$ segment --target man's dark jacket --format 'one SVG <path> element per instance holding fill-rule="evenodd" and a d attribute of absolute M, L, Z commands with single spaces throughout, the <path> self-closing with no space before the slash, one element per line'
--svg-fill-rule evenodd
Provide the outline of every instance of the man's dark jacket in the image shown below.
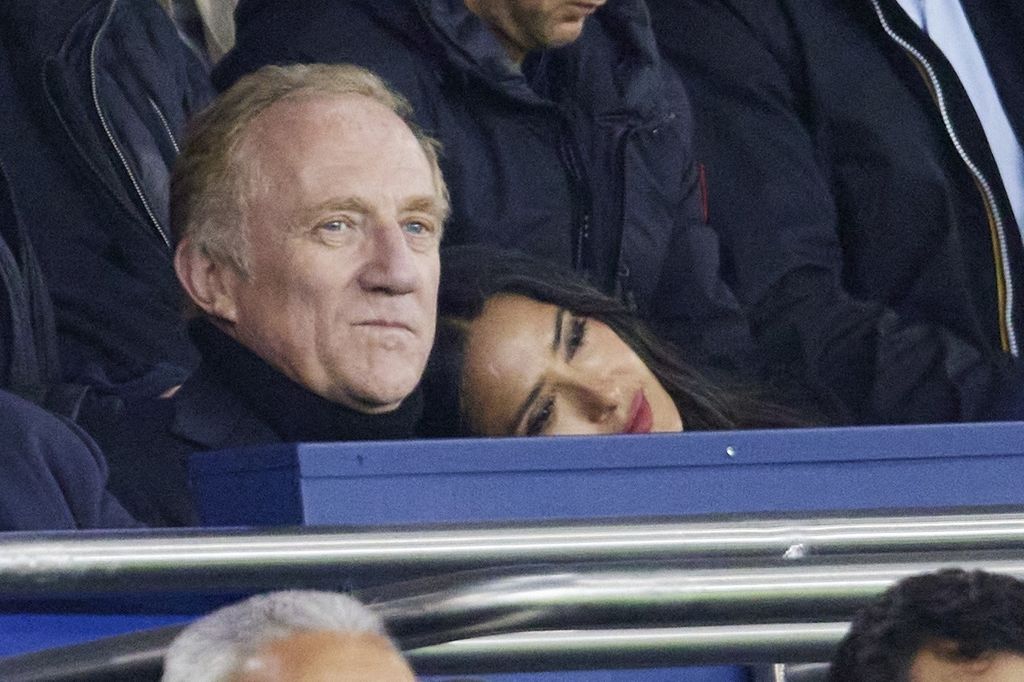
<path fill-rule="evenodd" d="M 831 3 L 796 0 L 653 0 L 651 8 L 663 53 L 682 73 L 696 105 L 698 156 L 707 164 L 710 217 L 722 233 L 726 277 L 748 309 L 755 338 L 776 370 L 796 374 L 847 408 L 849 417 L 864 422 L 922 422 L 984 418 L 994 397 L 1021 389 L 1014 362 L 1020 345 L 1024 283 L 1020 234 L 977 117 L 950 64 L 893 0 L 839 0 Z M 1018 139 L 1024 139 L 1024 48 L 1024 4 L 963 2 Z"/>
<path fill-rule="evenodd" d="M 96 444 L 79 427 L 5 391 L 0 391 L 0 531 L 69 530 L 84 528 L 125 528 L 139 526 L 106 490 L 107 470 L 106 463 Z"/>
<path fill-rule="evenodd" d="M 65 381 L 89 384 L 124 395 L 159 393 L 181 382 L 198 361 L 181 322 L 179 288 L 174 274 L 168 222 L 168 175 L 188 115 L 210 100 L 213 90 L 202 62 L 181 42 L 172 22 L 157 3 L 122 0 L 13 0 L 0 5 L 0 156 L 13 195 L 34 244 L 54 302 L 61 362 Z"/>
<path fill-rule="evenodd" d="M 191 453 L 273 443 L 404 439 L 413 437 L 422 409 L 422 398 L 418 390 L 391 414 L 367 415 L 321 398 L 284 376 L 265 361 L 205 321 L 195 321 L 189 329 L 202 358 L 199 368 L 171 399 L 142 401 L 128 406 L 121 422 L 95 431 L 96 437 L 106 452 L 110 468 L 110 490 L 136 518 L 152 526 L 195 526 L 200 522 L 189 489 L 188 459 Z"/>
<path fill-rule="evenodd" d="M 214 71 L 214 84 L 223 89 L 246 73 L 268 63 L 351 62 L 375 71 L 412 102 L 418 125 L 443 143 L 442 167 L 452 195 L 453 213 L 446 235 L 446 244 L 480 242 L 527 251 L 589 273 L 595 284 L 634 303 L 680 344 L 722 356 L 743 356 L 750 333 L 733 296 L 719 279 L 717 236 L 702 220 L 700 177 L 692 160 L 690 107 L 679 79 L 658 57 L 647 11 L 641 0 L 614 0 L 586 21 L 582 37 L 568 47 L 529 55 L 521 70 L 511 63 L 494 34 L 458 0 L 242 0 L 236 12 L 237 44 Z"/>

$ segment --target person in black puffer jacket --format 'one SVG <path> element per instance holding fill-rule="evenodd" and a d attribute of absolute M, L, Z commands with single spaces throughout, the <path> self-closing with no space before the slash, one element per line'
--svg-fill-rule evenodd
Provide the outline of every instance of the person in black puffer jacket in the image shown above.
<path fill-rule="evenodd" d="M 683 75 L 695 105 L 698 155 L 707 163 L 711 220 L 722 229 L 724 275 L 748 309 L 754 335 L 773 370 L 798 375 L 826 401 L 842 406 L 849 421 L 863 423 L 935 422 L 1024 416 L 1024 384 L 1018 359 L 1024 326 L 1024 266 L 1020 230 L 985 133 L 969 97 L 950 61 L 894 0 L 842 0 L 830 3 L 795 0 L 650 0 L 651 9 L 663 54 Z M 961 3 L 1018 141 L 1024 140 L 1024 52 L 1020 46 L 1024 17 L 1021 3 Z M 947 11 L 956 3 L 933 3 Z"/>
<path fill-rule="evenodd" d="M 93 386 L 99 391 L 127 398 L 158 395 L 182 382 L 198 361 L 185 332 L 180 291 L 173 271 L 168 222 L 168 178 L 187 117 L 212 99 L 213 89 L 202 61 L 184 43 L 159 3 L 116 0 L 14 0 L 0 5 L 0 153 L 25 231 L 31 238 L 53 300 L 63 381 Z"/>

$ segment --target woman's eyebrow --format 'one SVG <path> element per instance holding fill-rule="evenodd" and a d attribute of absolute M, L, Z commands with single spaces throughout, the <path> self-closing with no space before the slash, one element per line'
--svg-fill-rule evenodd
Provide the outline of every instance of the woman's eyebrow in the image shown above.
<path fill-rule="evenodd" d="M 563 320 L 566 310 L 563 308 L 559 308 L 555 315 L 553 340 L 552 345 L 552 352 L 556 354 L 561 343 L 562 336 Z"/>

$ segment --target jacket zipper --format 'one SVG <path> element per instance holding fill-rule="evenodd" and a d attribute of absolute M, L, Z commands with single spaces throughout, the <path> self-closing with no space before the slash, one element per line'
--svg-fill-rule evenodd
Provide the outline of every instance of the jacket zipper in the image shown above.
<path fill-rule="evenodd" d="M 180 153 L 179 145 L 168 122 L 166 117 L 155 101 L 151 97 L 147 97 L 147 100 L 158 117 L 165 133 L 176 155 Z"/>
<path fill-rule="evenodd" d="M 100 39 L 108 27 L 117 4 L 117 0 L 113 0 L 105 18 L 93 41 L 90 52 L 90 81 L 93 104 L 107 139 L 113 148 L 135 191 L 141 202 L 152 225 L 169 250 L 171 247 L 171 242 L 164 229 L 158 221 L 141 189 L 140 184 L 132 172 L 122 151 L 114 139 L 107 120 L 100 105 L 98 93 L 98 83 L 96 63 L 96 55 Z M 164 118 L 161 111 L 161 118 Z"/>
<path fill-rule="evenodd" d="M 584 255 L 589 239 L 591 216 L 589 190 L 586 185 L 581 166 L 568 114 L 559 110 L 562 131 L 560 148 L 564 162 L 569 172 L 574 202 L 574 220 L 576 231 L 574 243 L 573 264 L 574 271 L 582 271 L 584 267 Z"/>
<path fill-rule="evenodd" d="M 946 130 L 958 154 L 973 176 L 980 191 L 989 217 L 990 229 L 994 237 L 995 262 L 1000 313 L 1001 347 L 1015 358 L 1019 356 L 1019 351 L 1013 313 L 1014 295 L 1012 276 L 1010 271 L 1008 250 L 1003 219 L 989 181 L 968 155 L 955 130 L 949 114 L 941 84 L 931 63 L 915 48 L 892 28 L 886 18 L 878 0 L 870 0 L 876 14 L 885 32 L 893 41 L 914 58 L 926 76 Z"/>

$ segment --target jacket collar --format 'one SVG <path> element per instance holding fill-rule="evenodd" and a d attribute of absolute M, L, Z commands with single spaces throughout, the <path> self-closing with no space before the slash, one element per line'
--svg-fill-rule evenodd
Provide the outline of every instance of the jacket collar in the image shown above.
<path fill-rule="evenodd" d="M 661 89 L 663 80 L 662 66 L 654 37 L 649 13 L 643 0 L 611 0 L 585 22 L 583 35 L 571 45 L 528 55 L 523 71 L 516 67 L 509 59 L 502 45 L 489 27 L 466 7 L 464 0 L 415 0 L 420 16 L 449 61 L 505 95 L 526 103 L 547 105 L 564 101 L 568 91 L 576 105 L 593 114 L 631 112 L 645 112 L 662 105 Z M 407 22 L 400 30 L 421 31 L 422 27 L 410 27 Z M 378 14 L 386 11 L 375 0 Z"/>
<path fill-rule="evenodd" d="M 206 450 L 215 450 L 244 445 L 279 442 L 280 438 L 267 425 L 262 423 L 228 388 L 210 377 L 205 366 L 201 366 L 194 375 L 183 385 L 174 398 L 174 417 L 170 429 L 174 435 L 196 444 Z"/>
<path fill-rule="evenodd" d="M 422 397 L 418 390 L 392 412 L 379 415 L 368 415 L 327 400 L 311 392 L 282 374 L 258 356 L 203 319 L 190 324 L 190 335 L 203 356 L 202 365 L 175 397 L 175 414 L 172 431 L 209 449 L 260 443 L 377 440 L 412 438 L 422 410 Z"/>

